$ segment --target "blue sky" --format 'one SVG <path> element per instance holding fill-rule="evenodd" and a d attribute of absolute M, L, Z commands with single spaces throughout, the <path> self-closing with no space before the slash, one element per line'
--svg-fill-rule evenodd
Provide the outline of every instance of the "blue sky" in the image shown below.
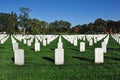
<path fill-rule="evenodd" d="M 100 18 L 104 19 L 105 20 L 116 20 L 114 21 L 120 20 L 120 0 L 0 0 L 0 12 L 9 13 L 12 11 L 17 12 L 15 13 L 20 14 L 19 8 L 22 7 L 27 7 L 31 9 L 30 16 L 32 18 L 36 18 L 40 20 L 44 20 L 48 22 L 52 22 L 56 20 L 63 20 L 71 22 L 72 26 L 80 24 L 84 24 L 92 22 L 94 22 L 95 19 Z"/>

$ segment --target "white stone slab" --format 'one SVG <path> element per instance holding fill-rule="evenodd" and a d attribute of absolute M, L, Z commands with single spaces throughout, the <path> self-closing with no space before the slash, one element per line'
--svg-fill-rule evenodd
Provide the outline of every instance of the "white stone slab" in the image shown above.
<path fill-rule="evenodd" d="M 77 46 L 77 39 L 74 39 L 74 46 Z"/>
<path fill-rule="evenodd" d="M 106 42 L 102 42 L 102 48 L 104 53 L 108 52 L 107 51 L 107 46 Z"/>
<path fill-rule="evenodd" d="M 46 39 L 43 39 L 43 46 L 46 46 Z"/>
<path fill-rule="evenodd" d="M 35 51 L 40 51 L 40 43 L 39 42 L 35 42 Z"/>
<path fill-rule="evenodd" d="M 24 50 L 20 49 L 16 50 L 15 49 L 14 56 L 14 61 L 16 65 L 24 65 Z"/>
<path fill-rule="evenodd" d="M 85 42 L 80 42 L 80 52 L 85 52 Z"/>
<path fill-rule="evenodd" d="M 55 63 L 56 65 L 60 65 L 64 64 L 64 49 L 55 49 Z"/>
<path fill-rule="evenodd" d="M 94 38 L 94 43 L 97 43 L 97 38 Z"/>
<path fill-rule="evenodd" d="M 93 46 L 93 40 L 91 38 L 89 41 L 89 46 Z"/>
<path fill-rule="evenodd" d="M 103 49 L 101 48 L 95 48 L 95 63 L 103 63 L 104 61 L 104 56 Z"/>
<path fill-rule="evenodd" d="M 63 49 L 63 43 L 62 42 L 58 42 L 58 49 Z"/>
<path fill-rule="evenodd" d="M 25 38 L 23 41 L 24 44 L 27 44 L 27 42 Z"/>
<path fill-rule="evenodd" d="M 13 51 L 18 50 L 19 49 L 17 41 L 16 43 L 13 43 Z"/>
<path fill-rule="evenodd" d="M 27 46 L 31 46 L 31 41 L 29 39 L 27 42 Z"/>

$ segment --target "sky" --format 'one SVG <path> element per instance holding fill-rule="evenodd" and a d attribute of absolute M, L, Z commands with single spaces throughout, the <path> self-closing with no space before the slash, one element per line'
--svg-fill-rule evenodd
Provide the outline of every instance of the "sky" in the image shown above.
<path fill-rule="evenodd" d="M 33 18 L 38 18 L 36 19 L 47 21 L 48 23 L 53 22 L 56 20 L 64 20 L 70 22 L 72 25 L 73 26 L 81 24 L 87 24 L 91 22 L 94 22 L 97 18 L 101 18 L 105 20 L 112 20 L 116 21 L 120 20 L 120 0 L 0 0 L 0 13 L 11 13 L 11 11 L 13 11 L 20 15 L 20 7 L 26 7 L 31 9 L 32 10 L 29 14 L 30 17 Z"/>

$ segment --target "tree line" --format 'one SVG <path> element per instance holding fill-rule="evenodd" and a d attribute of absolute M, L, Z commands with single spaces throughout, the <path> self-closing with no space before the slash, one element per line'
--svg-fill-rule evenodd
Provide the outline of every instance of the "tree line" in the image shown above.
<path fill-rule="evenodd" d="M 53 22 L 49 23 L 45 21 L 42 21 L 38 19 L 34 18 L 32 19 L 29 15 L 29 14 L 31 11 L 30 9 L 25 7 L 22 7 L 18 10 L 20 10 L 20 14 L 18 16 L 15 12 L 7 13 L 0 13 L 0 31 L 1 33 L 5 32 L 9 34 L 93 34 L 110 33 L 119 33 L 120 31 L 120 19 L 119 21 L 115 21 L 109 20 L 106 21 L 101 18 L 96 19 L 93 23 L 86 24 L 80 25 L 72 26 L 70 22 L 62 20 L 56 20 Z"/>

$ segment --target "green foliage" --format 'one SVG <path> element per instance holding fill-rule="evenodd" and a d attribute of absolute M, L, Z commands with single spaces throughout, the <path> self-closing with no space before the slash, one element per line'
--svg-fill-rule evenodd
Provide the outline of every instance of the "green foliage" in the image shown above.
<path fill-rule="evenodd" d="M 10 13 L 12 14 L 0 13 L 0 31 L 2 32 L 6 32 L 11 34 L 15 32 L 16 32 L 17 20 L 17 18 L 16 13 L 12 13 L 14 12 Z"/>
<path fill-rule="evenodd" d="M 35 27 L 32 27 L 31 32 L 33 34 L 40 34 L 40 32 L 39 28 Z"/>
<path fill-rule="evenodd" d="M 89 31 L 84 34 L 97 34 L 93 31 Z"/>
<path fill-rule="evenodd" d="M 62 33 L 67 33 L 65 32 L 69 33 L 70 31 L 70 29 L 71 23 L 70 23 L 66 21 L 61 20 L 59 21 L 56 20 L 56 21 L 50 23 L 49 27 L 51 28 L 49 28 L 51 33 L 53 30 L 53 33 L 59 33 L 57 34 Z"/>

